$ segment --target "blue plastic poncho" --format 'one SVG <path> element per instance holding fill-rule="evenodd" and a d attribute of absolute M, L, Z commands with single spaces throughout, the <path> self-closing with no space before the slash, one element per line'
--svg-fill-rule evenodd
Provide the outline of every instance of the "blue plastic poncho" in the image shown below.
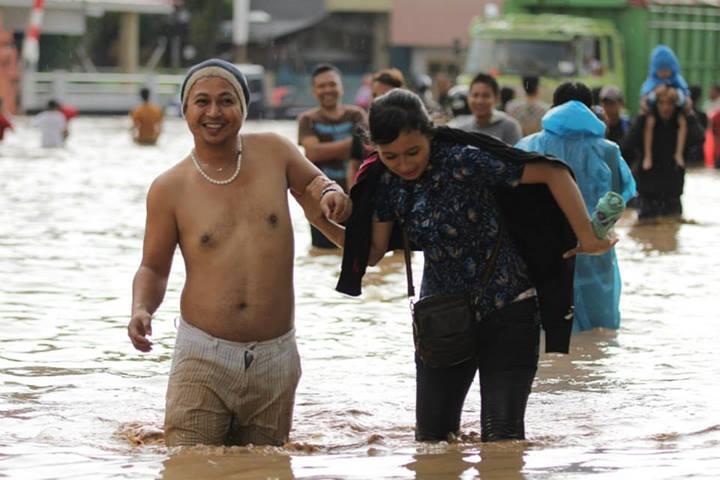
<path fill-rule="evenodd" d="M 641 88 L 641 96 L 648 96 L 658 85 L 667 85 L 681 91 L 685 96 L 689 96 L 689 90 L 687 82 L 680 73 L 680 67 L 679 62 L 672 49 L 664 45 L 657 45 L 652 52 L 648 71 L 648 75 Z M 667 78 L 660 78 L 657 74 L 659 70 L 670 70 L 673 74 Z"/>
<path fill-rule="evenodd" d="M 605 124 L 588 108 L 581 102 L 571 101 L 552 109 L 545 114 L 542 120 L 543 131 L 521 139 L 515 146 L 520 149 L 553 155 L 565 161 L 574 171 L 579 188 L 590 213 L 604 193 L 611 190 L 623 196 L 626 202 L 636 195 L 636 185 L 631 173 L 616 144 L 605 139 Z M 574 284 L 575 318 L 573 327 L 575 331 L 587 330 L 597 327 L 618 329 L 620 321 L 619 302 L 621 290 L 621 280 L 615 251 L 613 249 L 600 256 L 581 255 L 577 257 Z"/>

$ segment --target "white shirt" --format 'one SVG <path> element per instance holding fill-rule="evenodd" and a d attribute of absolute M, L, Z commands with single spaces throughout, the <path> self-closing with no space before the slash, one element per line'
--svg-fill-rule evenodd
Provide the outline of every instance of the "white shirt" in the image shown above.
<path fill-rule="evenodd" d="M 59 110 L 49 110 L 40 113 L 33 119 L 33 124 L 41 129 L 41 143 L 42 147 L 47 148 L 60 147 L 64 145 L 65 138 L 64 133 L 67 127 L 67 121 L 64 115 Z"/>

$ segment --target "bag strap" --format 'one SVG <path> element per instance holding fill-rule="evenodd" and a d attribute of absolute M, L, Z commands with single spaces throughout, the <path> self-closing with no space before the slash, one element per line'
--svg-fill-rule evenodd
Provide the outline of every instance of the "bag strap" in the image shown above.
<path fill-rule="evenodd" d="M 415 293 L 411 261 L 411 254 L 408 236 L 404 226 L 402 229 L 402 236 L 404 251 L 404 255 L 406 271 L 407 285 L 407 294 L 409 298 L 415 297 Z M 491 275 L 494 270 L 500 248 L 503 230 L 503 224 L 500 220 L 497 240 L 495 244 L 490 258 L 486 264 L 483 272 L 481 285 L 483 294 Z"/>
<path fill-rule="evenodd" d="M 402 233 L 402 239 L 404 251 L 404 257 L 406 270 L 407 286 L 407 295 L 410 299 L 415 296 L 412 268 L 411 261 L 411 254 L 408 237 L 404 227 L 401 229 Z"/>

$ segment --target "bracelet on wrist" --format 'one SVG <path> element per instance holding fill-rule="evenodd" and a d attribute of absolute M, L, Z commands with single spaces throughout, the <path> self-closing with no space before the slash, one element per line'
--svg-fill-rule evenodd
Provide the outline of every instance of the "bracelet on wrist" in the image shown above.
<path fill-rule="evenodd" d="M 341 190 L 337 184 L 333 184 L 326 187 L 321 191 L 320 196 L 319 198 L 322 199 L 327 193 L 334 192 L 341 192 Z"/>

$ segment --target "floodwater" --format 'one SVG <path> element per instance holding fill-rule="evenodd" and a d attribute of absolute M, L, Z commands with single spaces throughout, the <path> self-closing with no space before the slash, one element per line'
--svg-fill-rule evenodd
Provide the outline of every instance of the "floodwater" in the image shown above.
<path fill-rule="evenodd" d="M 340 257 L 311 251 L 307 225 L 297 204 L 292 206 L 296 235 L 296 325 L 304 372 L 298 391 L 291 443 L 283 448 L 198 448 L 171 452 L 149 434 L 144 445 L 132 441 L 162 426 L 165 389 L 174 340 L 184 265 L 176 258 L 167 295 L 154 324 L 155 349 L 149 355 L 134 351 L 126 336 L 132 277 L 140 259 L 146 189 L 154 177 L 188 152 L 192 141 L 180 119 L 170 121 L 158 147 L 138 147 L 131 143 L 125 118 L 81 118 L 74 120 L 68 147 L 53 151 L 41 150 L 27 119 L 21 118 L 0 148 L 0 477 L 23 479 L 355 479 L 513 479 L 720 478 L 720 422 L 719 299 L 720 178 L 716 171 L 689 171 L 685 199 L 687 223 L 635 227 L 630 217 L 621 225 L 619 251 L 624 283 L 622 328 L 617 332 L 590 332 L 574 336 L 571 355 L 543 355 L 526 416 L 527 441 L 479 444 L 479 387 L 472 387 L 463 416 L 464 436 L 459 443 L 430 445 L 413 442 L 414 372 L 402 259 L 390 257 L 367 274 L 363 298 L 349 298 L 334 292 Z M 274 130 L 295 139 L 293 122 L 249 123 L 247 129 Z M 414 258 L 417 272 L 423 260 Z"/>

